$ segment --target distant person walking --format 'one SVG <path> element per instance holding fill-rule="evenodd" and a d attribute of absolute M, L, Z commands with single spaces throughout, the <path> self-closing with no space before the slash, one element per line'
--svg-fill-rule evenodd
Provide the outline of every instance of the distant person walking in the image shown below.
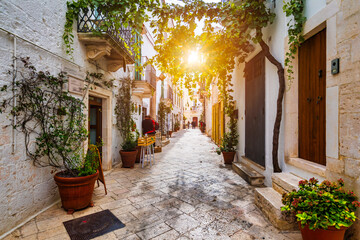
<path fill-rule="evenodd" d="M 195 129 L 196 124 L 195 121 L 192 121 L 192 129 Z"/>
<path fill-rule="evenodd" d="M 190 128 L 190 122 L 188 120 L 187 127 L 189 130 Z"/>

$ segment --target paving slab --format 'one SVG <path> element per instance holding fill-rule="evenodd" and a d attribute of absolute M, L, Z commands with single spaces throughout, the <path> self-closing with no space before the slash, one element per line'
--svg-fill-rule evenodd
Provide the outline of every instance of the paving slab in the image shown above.
<path fill-rule="evenodd" d="M 231 166 L 225 166 L 221 157 L 214 152 L 215 145 L 203 134 L 197 129 L 179 131 L 171 140 L 170 144 L 162 148 L 162 153 L 155 153 L 155 164 L 151 166 L 147 165 L 143 168 L 137 163 L 133 169 L 115 167 L 105 178 L 108 184 L 108 195 L 104 195 L 103 185 L 96 186 L 93 198 L 95 206 L 79 211 L 69 216 L 61 207 L 61 203 L 55 205 L 6 237 L 5 240 L 22 239 L 69 239 L 62 222 L 106 209 L 110 209 L 126 226 L 95 239 L 140 239 L 169 240 L 176 239 L 180 240 L 197 239 L 237 239 L 241 240 L 256 239 L 288 239 L 293 240 L 302 239 L 299 231 L 280 231 L 274 228 L 254 203 L 254 188 L 247 183 L 231 169 Z"/>

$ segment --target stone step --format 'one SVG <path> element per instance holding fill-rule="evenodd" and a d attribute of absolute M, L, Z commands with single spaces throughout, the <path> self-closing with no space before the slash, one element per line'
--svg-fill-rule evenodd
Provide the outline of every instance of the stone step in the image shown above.
<path fill-rule="evenodd" d="M 265 183 L 264 182 L 265 177 L 261 174 L 259 173 L 250 166 L 244 163 L 240 162 L 233 162 L 232 165 L 233 170 L 239 175 L 247 182 L 251 185 L 254 186 L 261 186 Z"/>
<path fill-rule="evenodd" d="M 256 188 L 254 192 L 255 203 L 272 224 L 275 227 L 281 230 L 294 230 L 299 229 L 294 215 L 288 215 L 284 212 L 281 212 L 281 208 L 283 205 L 281 200 L 282 198 L 281 194 L 276 191 L 270 187 L 264 188 Z"/>
<path fill-rule="evenodd" d="M 298 188 L 298 184 L 300 180 L 303 180 L 301 178 L 294 175 L 290 173 L 273 173 L 272 178 L 272 185 L 273 189 L 280 193 L 282 196 L 282 194 L 290 192 L 295 189 L 296 191 Z"/>

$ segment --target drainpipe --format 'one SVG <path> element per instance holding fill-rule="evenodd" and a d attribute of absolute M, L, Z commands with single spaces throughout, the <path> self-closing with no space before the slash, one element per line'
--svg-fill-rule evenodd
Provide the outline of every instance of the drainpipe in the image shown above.
<path fill-rule="evenodd" d="M 14 44 L 13 53 L 13 67 L 12 82 L 12 86 L 13 102 L 13 106 L 16 107 L 15 86 L 16 74 L 17 70 L 16 59 L 16 55 L 17 47 L 16 36 L 13 35 L 13 46 Z M 12 154 L 15 154 L 16 146 L 16 135 L 14 127 L 12 127 Z M 16 116 L 13 116 L 12 121 L 12 126 L 15 126 L 17 122 Z"/>

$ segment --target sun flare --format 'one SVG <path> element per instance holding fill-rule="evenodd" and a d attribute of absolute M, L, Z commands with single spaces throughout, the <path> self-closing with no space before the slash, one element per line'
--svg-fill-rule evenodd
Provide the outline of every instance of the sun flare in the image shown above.
<path fill-rule="evenodd" d="M 188 57 L 188 63 L 190 64 L 199 63 L 200 61 L 200 59 L 198 51 L 191 51 Z"/>

